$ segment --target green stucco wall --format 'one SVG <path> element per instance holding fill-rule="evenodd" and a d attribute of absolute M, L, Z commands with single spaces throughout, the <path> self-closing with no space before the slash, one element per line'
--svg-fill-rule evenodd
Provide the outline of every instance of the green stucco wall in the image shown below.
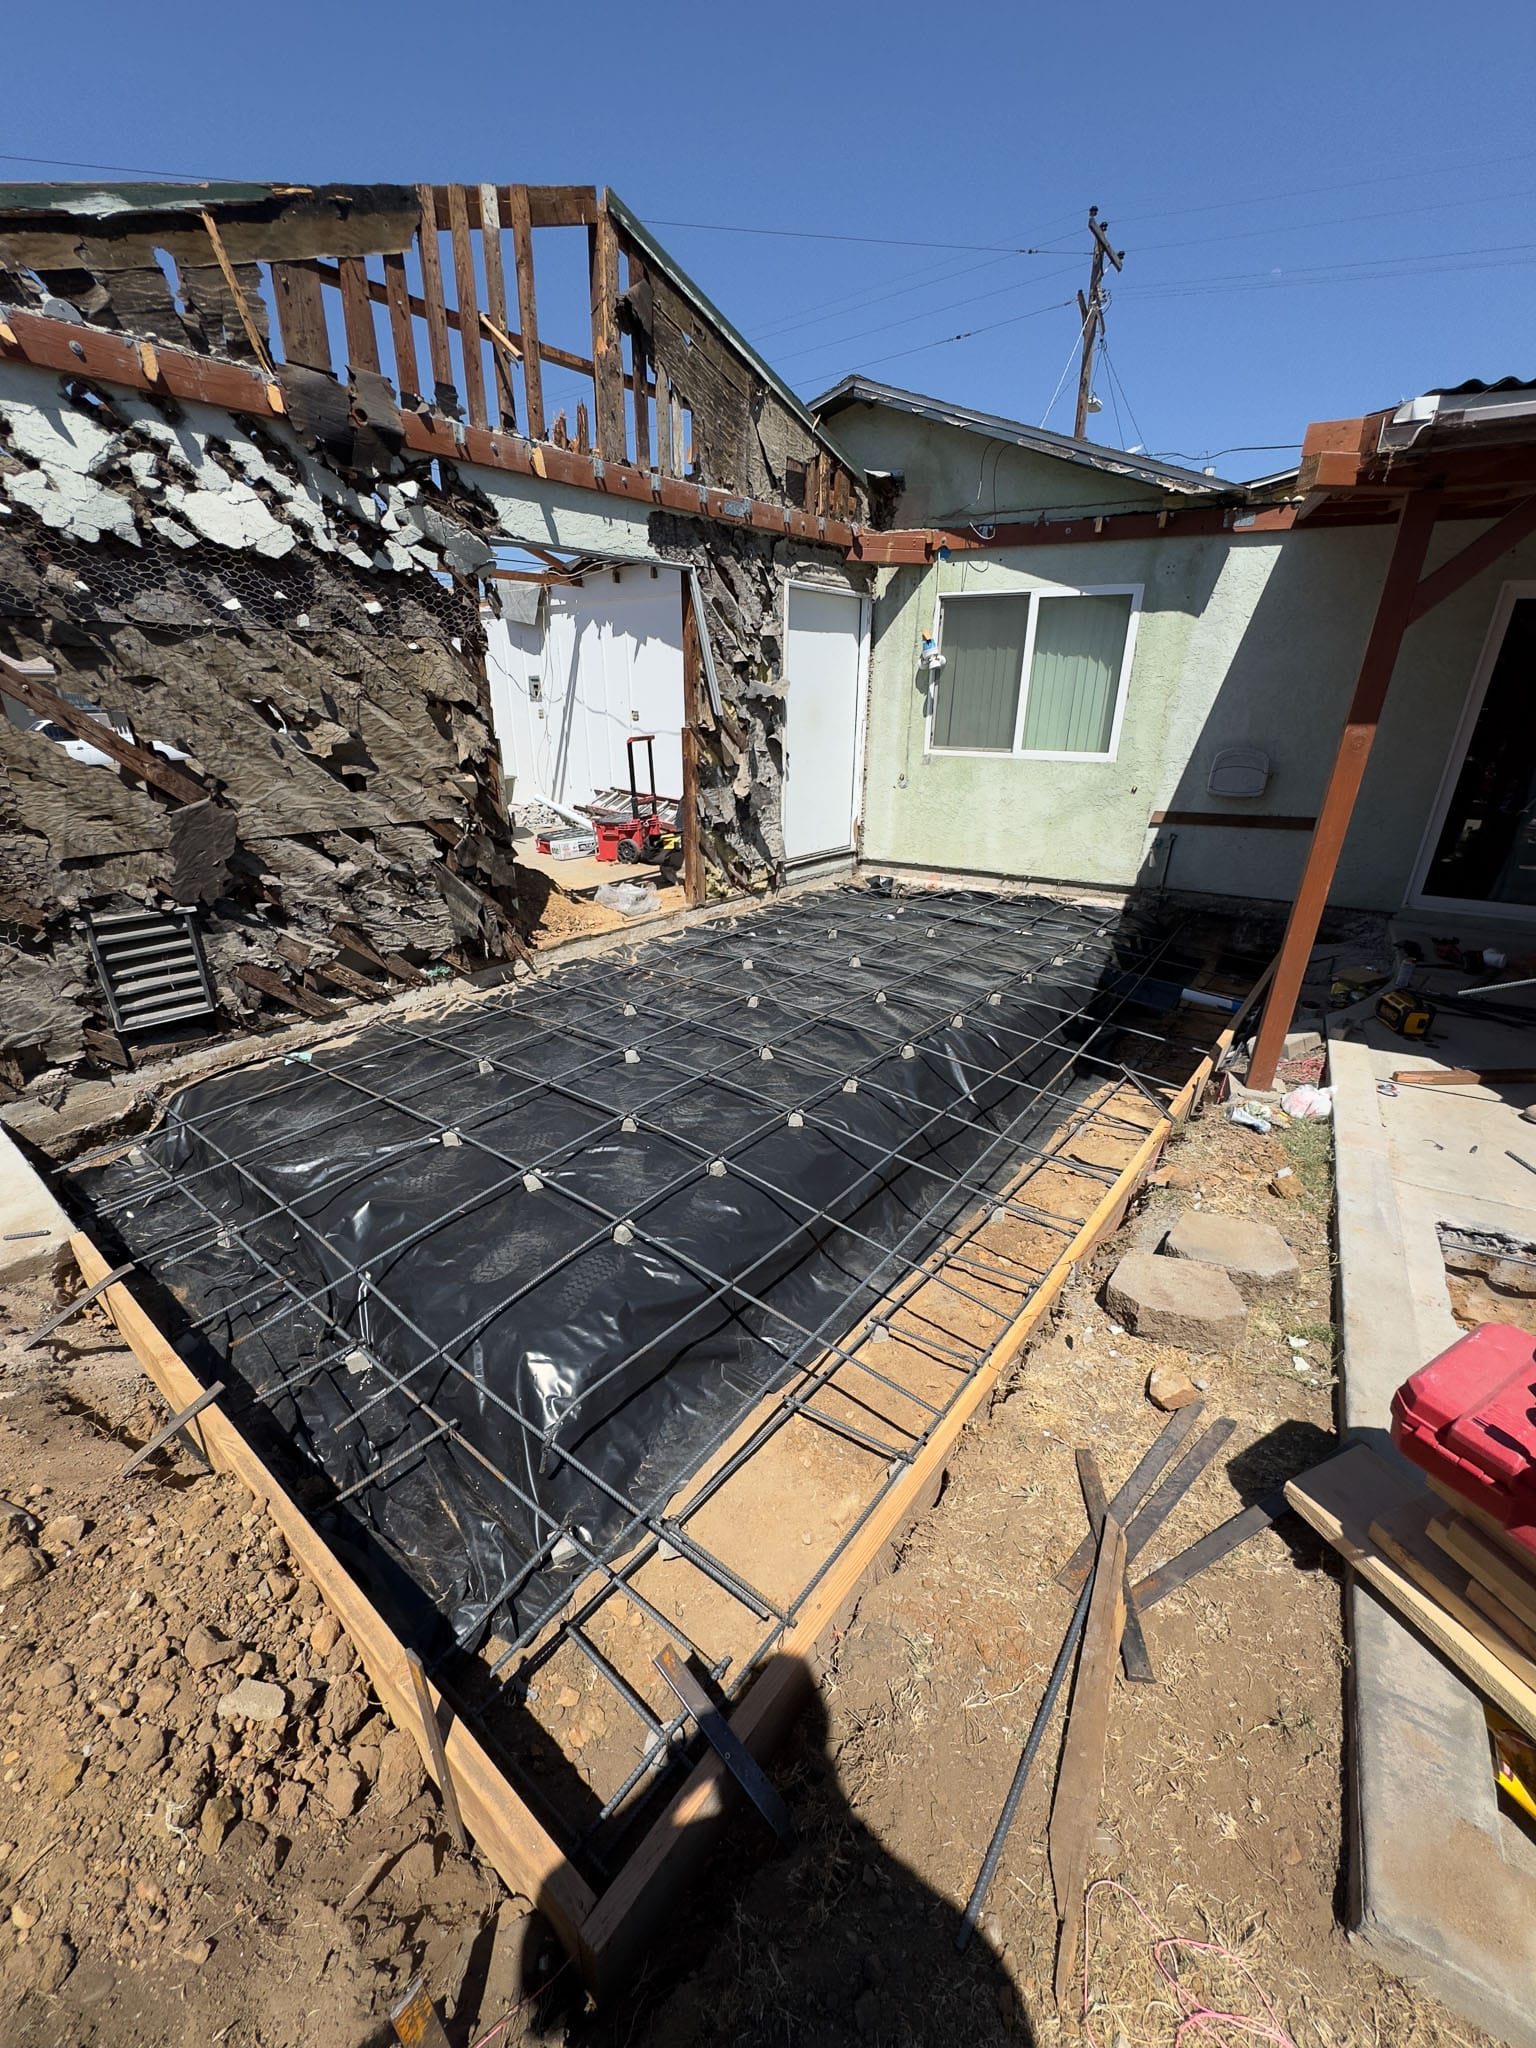
<path fill-rule="evenodd" d="M 1334 754 L 1391 547 L 1388 527 L 1299 529 L 1285 536 L 1159 539 L 1009 550 L 883 572 L 875 606 L 863 817 L 864 860 L 1115 887 L 1162 881 L 1177 889 L 1273 898 L 1293 894 L 1309 842 L 1307 833 L 1180 826 L 1151 829 L 1154 810 L 1219 810 L 1239 814 L 1316 814 Z M 937 593 L 1140 583 L 1142 607 L 1117 757 L 1112 763 L 923 754 L 927 677 L 917 661 L 922 633 L 932 631 Z M 1332 896 L 1337 903 L 1388 910 L 1401 907 L 1496 600 L 1504 581 L 1536 577 L 1536 542 L 1529 542 L 1409 629 Z M 1237 802 L 1206 794 L 1213 753 L 1239 742 L 1262 748 L 1272 760 L 1264 798 Z M 1482 529 L 1462 522 L 1441 526 L 1429 560 L 1433 568 Z"/>
<path fill-rule="evenodd" d="M 1165 503 L 1165 493 L 1151 485 L 883 406 L 857 402 L 828 417 L 828 429 L 847 452 L 864 467 L 903 473 L 905 485 L 893 515 L 896 526 L 937 524 L 1056 509 Z"/>

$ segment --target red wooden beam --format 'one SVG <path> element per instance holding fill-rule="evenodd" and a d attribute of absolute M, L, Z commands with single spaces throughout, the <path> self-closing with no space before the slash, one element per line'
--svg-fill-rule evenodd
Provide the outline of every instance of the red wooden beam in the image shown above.
<path fill-rule="evenodd" d="M 1419 582 L 1409 615 L 1411 623 L 1450 596 L 1536 531 L 1536 495 L 1514 506 L 1492 527 Z"/>
<path fill-rule="evenodd" d="M 1271 1087 L 1375 738 L 1402 639 L 1413 614 L 1423 561 L 1440 507 L 1437 494 L 1417 491 L 1405 501 L 1374 619 L 1299 888 L 1291 912 L 1246 1082 L 1257 1090 Z"/>

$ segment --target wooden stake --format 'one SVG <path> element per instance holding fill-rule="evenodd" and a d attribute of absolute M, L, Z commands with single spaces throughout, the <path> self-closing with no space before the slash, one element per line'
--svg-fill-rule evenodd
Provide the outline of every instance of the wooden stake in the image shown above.
<path fill-rule="evenodd" d="M 1082 1932 L 1091 1830 L 1097 1826 L 1101 1805 L 1110 1702 L 1125 1616 L 1125 1534 L 1113 1516 L 1106 1516 L 1098 1549 L 1094 1585 L 1079 1660 L 1050 1823 L 1049 1854 L 1060 1930 L 1054 1985 L 1058 2008 L 1066 2007 Z"/>
<path fill-rule="evenodd" d="M 436 1708 L 419 1655 L 407 1647 L 404 1652 L 426 1739 L 434 1761 L 435 1772 L 449 1829 L 460 1852 L 468 1855 L 469 1841 L 461 1816 L 446 1753 Z"/>

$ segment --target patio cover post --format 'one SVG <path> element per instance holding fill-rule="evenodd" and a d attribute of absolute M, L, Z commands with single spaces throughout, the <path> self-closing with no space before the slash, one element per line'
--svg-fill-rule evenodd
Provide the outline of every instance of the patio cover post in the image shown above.
<path fill-rule="evenodd" d="M 1439 508 L 1439 495 L 1429 488 L 1409 492 L 1400 514 L 1391 555 L 1325 796 L 1317 817 L 1305 867 L 1291 913 L 1247 1077 L 1249 1088 L 1269 1089 L 1291 1021 L 1375 736 L 1405 629 L 1414 614 L 1421 569 Z"/>

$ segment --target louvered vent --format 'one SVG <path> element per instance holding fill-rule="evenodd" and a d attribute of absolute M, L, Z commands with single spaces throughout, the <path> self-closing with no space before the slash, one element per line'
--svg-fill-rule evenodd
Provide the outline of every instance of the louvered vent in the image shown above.
<path fill-rule="evenodd" d="M 117 1031 L 124 1034 L 144 1031 L 214 1013 L 216 1006 L 200 938 L 189 911 L 149 912 L 85 918 L 88 940 Z"/>

